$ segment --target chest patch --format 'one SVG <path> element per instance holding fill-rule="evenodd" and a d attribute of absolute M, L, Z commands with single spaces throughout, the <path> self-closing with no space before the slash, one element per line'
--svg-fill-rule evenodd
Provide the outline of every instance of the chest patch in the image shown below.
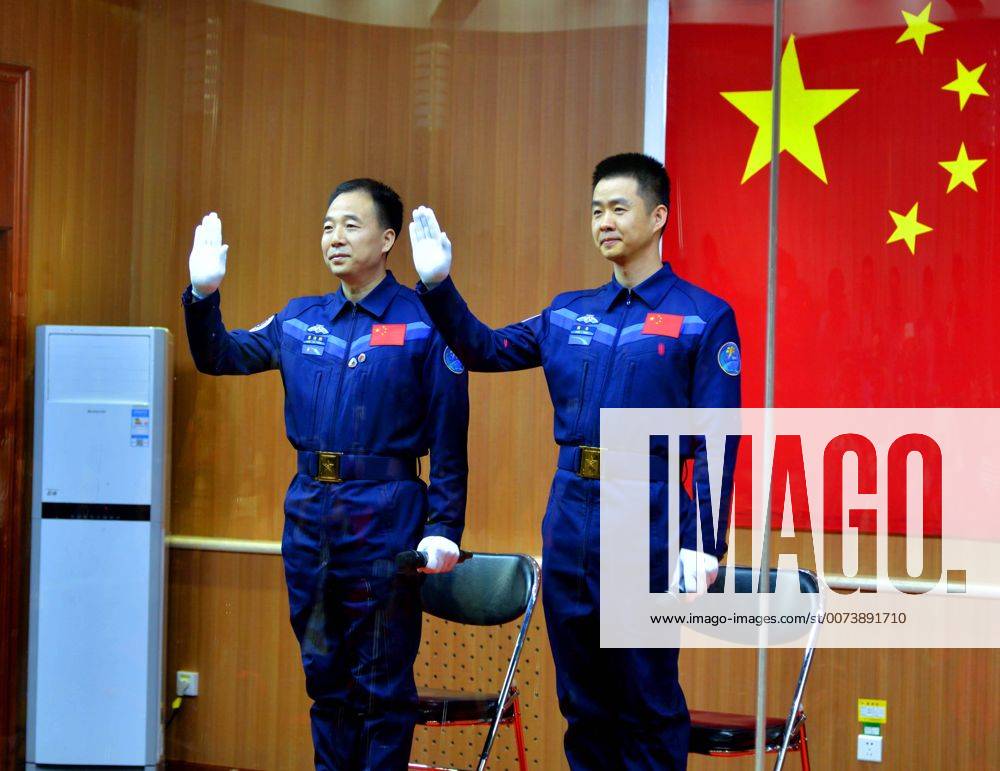
<path fill-rule="evenodd" d="M 684 321 L 684 316 L 661 313 L 647 313 L 642 329 L 642 333 L 648 335 L 655 335 L 674 338 L 679 338 Z"/>
<path fill-rule="evenodd" d="M 577 324 L 573 328 L 569 330 L 569 336 L 567 341 L 569 345 L 590 345 L 594 337 L 594 329 L 589 326 Z"/>
<path fill-rule="evenodd" d="M 370 343 L 370 347 L 385 346 L 402 346 L 405 342 L 407 328 L 407 324 L 377 324 L 372 326 L 371 330 Z"/>
<path fill-rule="evenodd" d="M 307 333 L 304 338 L 301 350 L 302 353 L 308 355 L 322 356 L 326 346 L 326 335 L 311 333 Z"/>
<path fill-rule="evenodd" d="M 596 327 L 599 322 L 598 318 L 592 314 L 585 314 L 576 318 L 574 323 L 569 329 L 569 336 L 567 341 L 569 345 L 590 345 L 594 338 Z"/>

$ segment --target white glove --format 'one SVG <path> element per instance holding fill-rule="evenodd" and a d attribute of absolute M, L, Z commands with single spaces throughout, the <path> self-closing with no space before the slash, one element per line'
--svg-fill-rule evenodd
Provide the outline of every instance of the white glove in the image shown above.
<path fill-rule="evenodd" d="M 214 211 L 203 217 L 201 224 L 196 227 L 189 263 L 190 276 L 193 292 L 197 298 L 204 298 L 211 294 L 219 287 L 225 274 L 228 245 L 222 244 L 222 231 L 221 220 Z"/>
<path fill-rule="evenodd" d="M 704 594 L 715 581 L 719 571 L 719 562 L 714 556 L 685 548 L 681 548 L 679 554 L 679 583 L 678 588 L 680 592 L 691 595 Z"/>
<path fill-rule="evenodd" d="M 420 279 L 427 288 L 431 289 L 444 281 L 449 275 L 452 256 L 451 244 L 446 234 L 441 231 L 433 211 L 429 208 L 421 206 L 411 212 L 413 219 L 409 227 L 414 266 Z"/>
<path fill-rule="evenodd" d="M 445 573 L 451 571 L 458 562 L 459 554 L 459 548 L 453 541 L 441 536 L 429 536 L 422 539 L 417 547 L 417 551 L 427 553 L 427 567 L 418 568 L 418 572 L 431 573 Z"/>

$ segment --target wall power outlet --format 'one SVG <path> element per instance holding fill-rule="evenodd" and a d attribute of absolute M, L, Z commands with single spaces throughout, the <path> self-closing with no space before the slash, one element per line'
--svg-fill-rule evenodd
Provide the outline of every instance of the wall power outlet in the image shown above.
<path fill-rule="evenodd" d="M 190 671 L 177 671 L 176 676 L 176 691 L 178 696 L 197 696 L 199 691 L 199 673 Z"/>
<path fill-rule="evenodd" d="M 883 737 L 859 734 L 857 744 L 857 759 L 861 761 L 876 762 L 882 762 Z"/>

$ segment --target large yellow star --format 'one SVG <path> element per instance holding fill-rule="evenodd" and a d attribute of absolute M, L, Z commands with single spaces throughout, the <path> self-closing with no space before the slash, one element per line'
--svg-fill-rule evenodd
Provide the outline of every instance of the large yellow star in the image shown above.
<path fill-rule="evenodd" d="M 780 143 L 779 151 L 787 151 L 823 182 L 828 182 L 815 130 L 815 126 L 855 94 L 859 89 L 805 89 L 793 37 L 791 36 L 781 59 Z M 724 92 L 720 94 L 757 126 L 757 131 L 749 156 L 741 184 L 771 162 L 772 91 Z"/>
<path fill-rule="evenodd" d="M 966 69 L 960 60 L 956 59 L 957 71 L 957 79 L 943 86 L 941 90 L 949 90 L 957 92 L 959 96 L 960 110 L 963 110 L 970 95 L 988 96 L 988 92 L 977 82 L 985 69 L 985 63 L 971 71 Z"/>
<path fill-rule="evenodd" d="M 909 13 L 905 10 L 901 12 L 908 27 L 896 41 L 897 44 L 910 40 L 914 41 L 920 53 L 923 54 L 925 41 L 928 35 L 942 31 L 942 27 L 931 23 L 929 19 L 932 3 L 929 2 L 925 8 L 917 15 Z"/>
<path fill-rule="evenodd" d="M 987 159 L 970 159 L 967 154 L 964 142 L 960 146 L 957 158 L 953 161 L 944 161 L 938 163 L 951 174 L 947 191 L 949 193 L 960 184 L 965 184 L 973 190 L 978 192 L 974 176 L 974 172 L 985 163 Z"/>
<path fill-rule="evenodd" d="M 896 226 L 894 231 L 886 243 L 890 244 L 900 240 L 904 241 L 912 254 L 915 254 L 915 247 L 916 237 L 931 231 L 931 228 L 917 220 L 919 203 L 915 203 L 905 216 L 891 210 L 889 212 Z"/>

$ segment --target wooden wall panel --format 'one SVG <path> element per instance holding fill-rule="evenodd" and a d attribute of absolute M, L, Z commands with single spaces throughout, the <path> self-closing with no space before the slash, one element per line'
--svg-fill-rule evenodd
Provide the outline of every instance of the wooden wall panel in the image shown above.
<path fill-rule="evenodd" d="M 889 701 L 888 721 L 884 731 L 884 760 L 880 768 L 904 771 L 915 769 L 975 769 L 1000 767 L 1000 748 L 996 740 L 996 689 L 1000 683 L 1000 654 L 992 650 L 820 650 L 816 653 L 813 670 L 805 695 L 811 759 L 816 769 L 866 769 L 872 766 L 855 760 L 858 727 L 856 699 L 860 697 L 885 698 Z M 726 652 L 688 651 L 681 655 L 682 680 L 689 705 L 718 710 L 753 712 L 755 659 L 754 651 Z M 801 656 L 791 651 L 772 652 L 769 659 L 769 714 L 782 714 L 790 700 Z M 716 768 L 721 761 L 691 756 L 690 771 Z M 753 768 L 752 759 L 735 758 L 726 767 L 741 771 Z M 787 767 L 797 769 L 797 758 L 791 757 Z"/>
<path fill-rule="evenodd" d="M 7 384 L 18 392 L 5 394 L 4 410 L 11 423 L 4 429 L 4 492 L 9 495 L 10 514 L 20 523 L 5 522 L 3 550 L 3 639 L 17 648 L 1 645 L 5 688 L 14 695 L 8 703 L 18 709 L 13 718 L 0 708 L 0 768 L 22 767 L 24 745 L 24 693 L 27 635 L 27 531 L 31 459 L 31 380 L 35 326 L 42 323 L 128 323 L 127 302 L 131 257 L 129 246 L 131 228 L 135 74 L 134 59 L 138 17 L 134 9 L 122 4 L 68 0 L 0 0 L 0 63 L 30 68 L 32 84 L 29 117 L 30 164 L 24 179 L 28 211 L 15 211 L 13 223 L 4 215 L 0 225 L 14 228 L 0 233 L 2 260 L 16 261 L 16 275 L 7 264 L 3 290 L 12 311 L 4 334 L 19 382 Z M 1 188 L 21 183 L 22 170 L 3 164 Z M 15 449 L 20 457 L 8 465 L 6 450 Z M 6 620 L 15 614 L 21 616 L 14 624 Z M 20 262 L 27 243 L 26 265 Z"/>
<path fill-rule="evenodd" d="M 591 246 L 588 224 L 590 172 L 595 161 L 612 152 L 634 148 L 641 142 L 643 29 L 635 28 L 524 35 L 364 27 L 238 3 L 175 2 L 150 7 L 140 38 L 136 191 L 135 269 L 144 279 L 132 286 L 132 318 L 183 330 L 177 296 L 186 281 L 186 257 L 193 225 L 206 210 L 219 210 L 231 256 L 222 300 L 228 322 L 246 327 L 276 310 L 292 295 L 331 291 L 335 286 L 318 259 L 319 224 L 329 190 L 340 179 L 366 174 L 384 179 L 398 189 L 409 209 L 421 202 L 435 206 L 456 247 L 456 277 L 473 306 L 490 323 L 512 322 L 536 312 L 561 290 L 605 281 L 610 271 Z M 213 379 L 195 374 L 182 339 L 178 343 L 172 531 L 249 538 L 278 538 L 282 497 L 291 471 L 291 452 L 283 438 L 279 378 Z M 539 551 L 538 531 L 554 462 L 551 410 L 540 371 L 499 377 L 473 376 L 472 475 L 466 545 L 481 549 Z M 306 723 L 288 725 L 286 715 L 304 721 L 307 706 L 299 686 L 300 705 L 281 712 L 254 747 L 241 747 L 220 705 L 202 701 L 170 727 L 169 757 L 254 768 L 309 766 Z M 213 578 L 236 558 L 205 555 L 190 590 L 210 594 L 171 617 L 170 671 L 185 665 L 179 647 L 212 658 L 205 666 L 226 673 L 223 687 L 239 688 L 238 675 L 219 651 L 238 630 L 228 620 L 214 636 L 178 642 L 187 618 L 203 629 L 216 614 L 230 611 Z M 548 647 L 539 627 L 540 703 L 528 739 L 536 768 L 560 768 L 562 722 L 556 707 Z M 407 285 L 415 280 L 405 237 L 391 256 L 390 266 Z M 241 603 L 244 628 L 277 622 L 287 643 L 293 640 L 283 613 L 277 621 Z M 301 677 L 295 655 L 282 656 L 282 678 Z M 297 749 L 275 767 L 275 736 Z M 265 606 L 284 595 L 279 576 L 260 601 Z M 434 735 L 418 735 L 416 752 L 435 752 Z M 184 589 L 176 577 L 171 580 L 171 601 Z"/>
<path fill-rule="evenodd" d="M 0 216 L 0 274 L 4 290 L 0 294 L 0 467 L 0 672 L 4 672 L 8 687 L 0 692 L 0 770 L 14 769 L 19 750 L 18 741 L 24 708 L 26 618 L 28 562 L 28 522 L 24 514 L 28 492 L 26 481 L 29 414 L 26 408 L 29 386 L 25 361 L 28 240 L 28 196 L 30 72 L 21 66 L 0 63 Z"/>
<path fill-rule="evenodd" d="M 166 754 L 169 759 L 254 769 L 310 769 L 312 758 L 308 701 L 296 644 L 287 619 L 288 610 L 280 559 L 270 555 L 245 555 L 177 550 L 171 554 L 167 657 L 169 670 L 186 669 L 200 672 L 200 696 L 186 699 L 167 730 Z M 476 629 L 427 618 L 415 674 L 419 686 L 465 690 L 497 689 L 504 673 L 518 625 Z M 554 674 L 539 606 L 523 652 L 516 682 L 520 688 L 528 751 L 533 769 L 555 769 L 561 761 L 561 727 L 554 696 Z M 448 762 L 464 767 L 474 766 L 486 732 L 479 727 L 447 730 L 417 728 L 412 756 L 424 762 Z M 504 769 L 516 767 L 516 750 L 511 731 L 503 729 L 496 742 L 491 768 Z"/>
<path fill-rule="evenodd" d="M 29 350 L 33 351 L 33 326 L 45 323 L 130 324 L 127 301 L 131 279 L 132 186 L 136 80 L 135 58 L 140 15 L 130 4 L 81 0 L 0 0 L 0 61 L 32 67 L 35 80 L 32 121 L 31 215 L 28 322 Z"/>
<path fill-rule="evenodd" d="M 17 176 L 18 149 L 15 140 L 20 128 L 19 121 L 24 119 L 14 108 L 18 103 L 20 94 L 16 81 L 9 81 L 5 78 L 0 81 L 0 232 L 12 228 L 14 224 L 16 197 L 14 182 Z"/>
<path fill-rule="evenodd" d="M 445 26 L 421 30 L 369 27 L 232 0 L 61 0 L 0 0 L 0 60 L 29 65 L 35 72 L 29 322 L 164 324 L 176 334 L 173 532 L 275 540 L 280 533 L 282 496 L 292 471 L 292 454 L 284 438 L 279 377 L 216 379 L 195 374 L 185 345 L 179 301 L 193 226 L 205 211 L 219 210 L 231 251 L 223 303 L 230 324 L 251 326 L 297 294 L 328 292 L 335 286 L 319 259 L 319 224 L 331 186 L 350 175 L 380 176 L 399 190 L 408 206 L 433 204 L 455 244 L 455 278 L 481 318 L 496 325 L 535 314 L 556 292 L 603 282 L 609 273 L 589 242 L 587 197 L 592 164 L 604 155 L 641 144 L 643 30 L 632 26 L 539 34 L 467 32 Z M 261 769 L 308 768 L 311 755 L 303 681 L 290 627 L 278 558 L 179 552 L 171 556 L 168 669 L 199 669 L 205 694 L 188 702 L 168 730 L 168 756 L 193 762 Z M 819 651 L 808 697 L 816 768 L 852 768 L 855 698 L 863 694 L 891 699 L 885 768 L 1000 766 L 996 747 L 998 655 L 991 651 Z M 477 549 L 539 551 L 538 529 L 554 462 L 550 407 L 541 372 L 472 377 L 471 494 L 466 544 Z M 682 655 L 683 678 L 691 706 L 749 710 L 753 703 L 753 654 L 691 650 Z M 539 744 L 530 743 L 536 768 L 565 769 L 550 661 L 541 627 L 534 633 Z M 783 652 L 771 657 L 772 707 L 778 712 L 798 665 Z M 414 282 L 405 238 L 389 261 L 402 282 Z M 982 737 L 951 716 L 968 714 L 966 707 L 979 713 Z"/>
<path fill-rule="evenodd" d="M 309 769 L 308 699 L 290 626 L 279 559 L 273 556 L 178 552 L 171 554 L 170 615 L 168 630 L 168 670 L 193 669 L 202 673 L 203 696 L 188 701 L 167 732 L 168 758 L 253 769 Z M 1000 767 L 1000 746 L 995 742 L 997 718 L 995 694 L 1000 686 L 1000 652 L 991 650 L 818 650 L 805 696 L 812 759 L 816 768 L 863 770 L 866 766 L 853 760 L 857 735 L 856 698 L 886 698 L 889 702 L 884 769 L 889 771 L 938 768 L 971 769 Z M 533 769 L 566 769 L 561 742 L 564 723 L 558 711 L 550 652 L 539 612 L 519 674 L 528 718 L 528 750 Z M 681 654 L 681 679 L 690 708 L 752 713 L 755 701 L 755 651 L 688 650 Z M 418 682 L 434 687 L 482 682 L 510 641 L 504 632 L 487 639 L 482 630 L 458 631 L 428 620 L 416 671 Z M 443 760 L 451 752 L 462 763 L 477 746 L 481 735 L 472 729 L 442 733 L 417 730 L 414 758 Z M 784 650 L 769 654 L 769 715 L 783 715 L 788 708 L 801 661 L 800 652 Z M 511 769 L 509 737 L 500 737 L 495 769 Z M 691 771 L 715 768 L 721 761 L 691 756 Z M 731 759 L 726 766 L 738 770 L 752 768 L 752 759 Z"/>
<path fill-rule="evenodd" d="M 606 281 L 608 268 L 591 246 L 587 219 L 590 170 L 599 157 L 641 142 L 642 90 L 619 85 L 642 82 L 644 30 L 634 27 L 536 35 L 365 27 L 251 4 L 174 1 L 150 6 L 140 35 L 135 184 L 135 266 L 130 301 L 134 323 L 166 325 L 183 335 L 178 295 L 186 282 L 186 258 L 193 226 L 204 212 L 217 209 L 223 219 L 230 264 L 222 292 L 225 318 L 233 326 L 249 326 L 282 307 L 291 296 L 332 291 L 336 286 L 319 259 L 319 225 L 329 191 L 339 180 L 362 174 L 383 178 L 399 190 L 409 209 L 421 202 L 435 205 L 456 246 L 456 277 L 476 311 L 493 324 L 514 321 L 539 311 L 558 290 Z M 177 347 L 174 531 L 248 538 L 276 538 L 280 532 L 283 493 L 293 469 L 291 452 L 283 436 L 279 377 L 216 380 L 196 375 L 182 338 Z M 474 376 L 468 542 L 477 548 L 538 550 L 539 526 L 553 462 L 551 412 L 540 371 L 495 378 Z M 390 266 L 407 285 L 415 280 L 405 237 L 390 257 Z M 592 120 L 610 110 L 616 120 Z"/>
<path fill-rule="evenodd" d="M 173 759 L 258 769 L 308 768 L 312 757 L 308 705 L 297 645 L 290 628 L 281 559 L 272 556 L 174 551 L 169 562 L 167 657 L 169 673 L 181 669 L 200 672 L 199 697 L 187 699 L 167 729 L 166 757 Z M 168 677 L 168 692 L 173 693 L 173 679 Z"/>
<path fill-rule="evenodd" d="M 972 769 L 1000 767 L 1000 747 L 995 738 L 1000 719 L 993 693 L 1000 682 L 1000 650 L 855 649 L 818 649 L 804 696 L 808 727 L 811 759 L 815 768 L 864 769 L 871 765 L 856 761 L 857 698 L 883 698 L 889 701 L 883 769 Z M 753 714 L 756 702 L 756 651 L 689 650 L 681 653 L 681 681 L 691 708 Z M 768 655 L 768 715 L 784 717 L 791 702 L 802 659 L 800 650 L 774 650 Z M 801 541 L 794 553 L 800 567 L 816 570 L 810 544 Z M 887 552 L 898 557 L 906 553 L 905 538 L 891 535 Z M 692 756 L 690 770 L 713 769 L 720 761 Z M 841 547 L 841 534 L 824 534 L 825 554 Z M 727 765 L 737 770 L 753 768 L 753 758 L 733 758 Z M 861 535 L 860 548 L 862 553 L 871 546 L 875 536 Z M 874 574 L 874 565 L 859 564 L 859 574 Z M 741 549 L 735 564 L 747 564 L 750 555 Z M 797 758 L 791 757 L 788 767 L 797 768 Z M 772 538 L 771 554 L 775 554 L 777 537 Z M 940 569 L 938 562 L 931 562 L 931 569 Z"/>

